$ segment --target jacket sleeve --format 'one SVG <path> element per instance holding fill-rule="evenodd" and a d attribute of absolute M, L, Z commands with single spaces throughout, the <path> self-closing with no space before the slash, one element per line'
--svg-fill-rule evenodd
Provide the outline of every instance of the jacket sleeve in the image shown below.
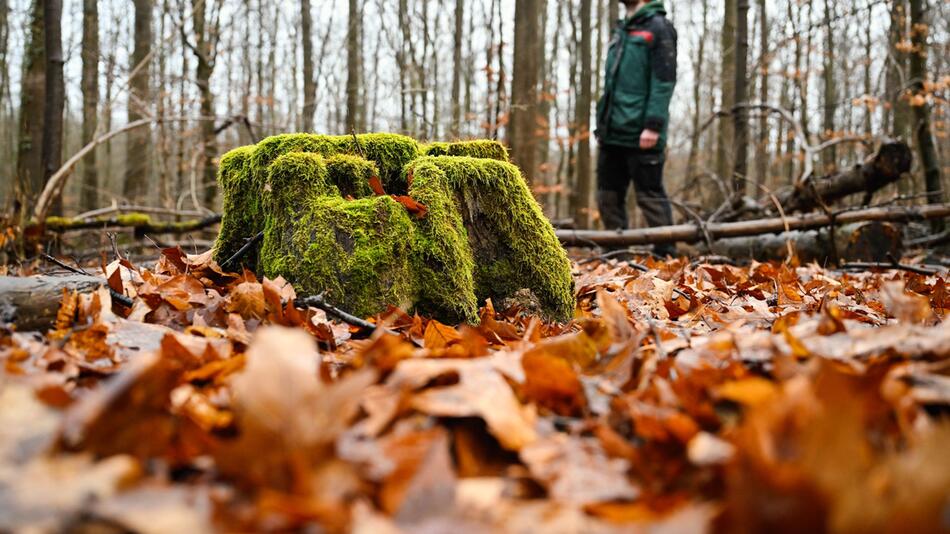
<path fill-rule="evenodd" d="M 655 38 L 655 44 L 651 54 L 651 73 L 650 88 L 645 117 L 644 128 L 660 132 L 664 131 L 669 119 L 669 107 L 676 81 L 677 43 L 677 34 L 671 23 L 664 18 L 656 17 L 657 24 L 653 31 Z"/>

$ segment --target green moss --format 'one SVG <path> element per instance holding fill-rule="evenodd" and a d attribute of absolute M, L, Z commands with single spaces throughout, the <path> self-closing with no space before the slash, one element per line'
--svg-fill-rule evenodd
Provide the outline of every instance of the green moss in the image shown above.
<path fill-rule="evenodd" d="M 375 163 L 364 159 L 358 156 L 344 155 L 336 155 L 325 159 L 329 181 L 337 187 L 341 196 L 357 198 L 369 197 L 374 195 L 369 183 L 374 176 L 378 176 L 379 172 Z"/>
<path fill-rule="evenodd" d="M 437 166 L 427 161 L 412 165 L 414 178 L 409 194 L 416 200 L 426 205 L 428 209 L 427 216 L 416 223 L 417 233 L 414 243 L 413 255 L 419 287 L 419 307 L 441 317 L 472 322 L 477 322 L 478 302 L 475 294 L 473 274 L 475 266 L 465 227 L 461 216 L 455 206 L 445 173 Z"/>
<path fill-rule="evenodd" d="M 45 220 L 45 224 L 47 228 L 53 230 L 65 228 L 70 226 L 74 223 L 74 219 L 66 217 L 56 216 L 48 216 Z"/>
<path fill-rule="evenodd" d="M 509 162 L 509 157 L 507 148 L 499 142 L 494 140 L 471 140 L 469 141 L 445 142 L 435 142 L 424 146 L 423 149 L 424 154 L 430 156 L 461 156 L 495 160 Z"/>
<path fill-rule="evenodd" d="M 222 191 L 223 204 L 222 217 L 219 234 L 214 247 L 214 259 L 220 263 L 228 259 L 244 245 L 247 239 L 254 237 L 263 227 L 263 216 L 260 204 L 262 185 L 254 182 L 250 176 L 248 164 L 256 146 L 245 146 L 230 151 L 221 158 L 218 173 L 218 184 Z M 243 258 L 244 264 L 252 266 L 256 265 L 257 254 L 254 252 Z"/>
<path fill-rule="evenodd" d="M 474 258 L 474 283 L 479 301 L 489 297 L 499 301 L 523 288 L 531 290 L 541 303 L 544 314 L 553 319 L 566 320 L 572 316 L 574 308 L 573 283 L 569 261 L 554 232 L 528 188 L 517 167 L 509 163 L 488 159 L 441 156 L 420 158 L 409 167 L 414 176 L 427 173 L 431 165 L 442 171 L 468 233 L 468 239 Z"/>
<path fill-rule="evenodd" d="M 120 226 L 127 227 L 146 226 L 151 224 L 151 219 L 149 215 L 141 213 L 128 213 L 126 214 L 120 214 L 115 218 L 119 225 Z M 109 219 L 103 218 L 104 221 Z"/>
<path fill-rule="evenodd" d="M 387 192 L 394 194 L 405 194 L 407 187 L 402 170 L 405 165 L 421 155 L 419 144 L 412 138 L 395 134 L 377 133 L 358 135 L 359 147 L 352 136 L 334 136 L 311 134 L 285 134 L 269 137 L 259 143 L 251 159 L 251 174 L 262 183 L 266 178 L 267 168 L 278 156 L 291 152 L 307 152 L 319 154 L 326 157 L 339 154 L 360 155 L 373 162 L 378 166 L 381 181 Z"/>

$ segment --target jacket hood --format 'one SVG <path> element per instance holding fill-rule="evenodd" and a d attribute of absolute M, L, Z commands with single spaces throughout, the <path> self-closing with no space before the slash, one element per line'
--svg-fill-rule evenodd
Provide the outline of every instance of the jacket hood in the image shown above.
<path fill-rule="evenodd" d="M 666 11 L 664 6 L 662 0 L 652 0 L 642 6 L 631 16 L 626 19 L 626 25 L 629 25 L 642 22 L 644 20 L 658 14 L 666 15 Z"/>

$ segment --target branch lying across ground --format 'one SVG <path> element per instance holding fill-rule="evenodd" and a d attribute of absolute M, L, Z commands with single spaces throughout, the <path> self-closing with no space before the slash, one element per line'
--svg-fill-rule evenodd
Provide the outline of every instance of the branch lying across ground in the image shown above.
<path fill-rule="evenodd" d="M 617 231 L 573 230 L 556 230 L 556 235 L 565 246 L 588 246 L 592 243 L 603 246 L 625 246 L 683 242 L 691 243 L 703 240 L 703 230 L 693 223 L 668 226 Z M 709 223 L 705 228 L 713 239 L 777 233 L 789 230 L 804 230 L 830 226 L 832 217 L 822 212 L 781 218 L 773 218 L 726 223 Z M 902 222 L 944 218 L 950 216 L 950 203 L 920 206 L 915 208 L 893 207 L 874 208 L 846 211 L 834 215 L 834 223 L 840 225 L 863 221 Z"/>
<path fill-rule="evenodd" d="M 86 220 L 55 217 L 45 219 L 45 226 L 48 231 L 58 233 L 75 230 L 113 228 L 128 228 L 133 229 L 139 234 L 180 234 L 205 229 L 221 222 L 221 215 L 217 214 L 210 215 L 204 218 L 177 222 L 163 222 L 153 221 L 148 215 L 136 213 L 121 216 L 105 218 L 85 219 Z"/>

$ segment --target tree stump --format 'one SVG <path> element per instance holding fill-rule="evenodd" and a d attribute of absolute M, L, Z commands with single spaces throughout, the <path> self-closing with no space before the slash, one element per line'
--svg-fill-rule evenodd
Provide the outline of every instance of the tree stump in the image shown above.
<path fill-rule="evenodd" d="M 478 321 L 478 305 L 489 297 L 499 302 L 527 289 L 540 304 L 542 314 L 551 319 L 568 320 L 575 310 L 570 262 L 517 167 L 509 163 L 506 148 L 493 140 L 420 145 L 411 138 L 389 134 L 338 136 L 291 134 L 268 138 L 255 146 L 236 149 L 222 158 L 218 177 L 224 193 L 223 219 L 215 253 L 218 262 L 228 258 L 258 232 L 265 232 L 260 248 L 244 261 L 268 277 L 284 276 L 303 294 L 323 294 L 328 301 L 361 317 L 381 312 L 391 305 L 432 315 L 448 321 Z"/>

